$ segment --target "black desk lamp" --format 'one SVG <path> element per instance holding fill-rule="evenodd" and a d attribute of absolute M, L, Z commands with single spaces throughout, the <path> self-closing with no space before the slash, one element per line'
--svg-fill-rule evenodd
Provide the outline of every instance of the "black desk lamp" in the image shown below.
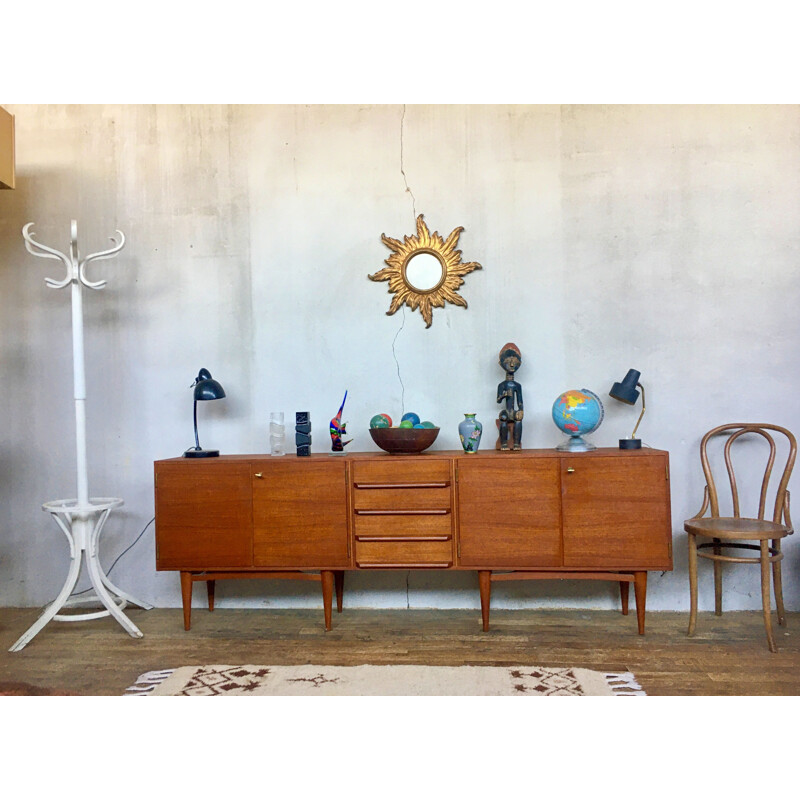
<path fill-rule="evenodd" d="M 641 388 L 642 400 L 642 409 L 633 432 L 629 438 L 619 440 L 619 449 L 640 449 L 642 445 L 642 440 L 634 437 L 645 411 L 645 394 L 644 387 L 639 382 L 640 372 L 634 369 L 629 369 L 623 381 L 614 383 L 609 393 L 611 397 L 630 405 L 634 405 L 639 395 L 637 387 Z"/>
<path fill-rule="evenodd" d="M 210 373 L 206 368 L 201 368 L 193 385 L 194 391 L 194 430 L 196 446 L 185 451 L 184 457 L 214 457 L 219 456 L 219 450 L 203 450 L 199 444 L 197 424 L 197 402 L 200 401 L 220 399 L 226 396 L 225 392 L 220 383 L 212 378 Z"/>

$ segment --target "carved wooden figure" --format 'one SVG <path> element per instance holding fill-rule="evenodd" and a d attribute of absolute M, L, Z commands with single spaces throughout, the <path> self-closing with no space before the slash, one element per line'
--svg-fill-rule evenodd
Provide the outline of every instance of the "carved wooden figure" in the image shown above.
<path fill-rule="evenodd" d="M 524 413 L 523 406 L 522 387 L 514 378 L 516 371 L 521 365 L 521 354 L 518 347 L 512 343 L 508 343 L 500 350 L 499 361 L 506 373 L 505 380 L 498 385 L 497 396 L 497 403 L 503 403 L 497 422 L 499 433 L 497 449 L 504 450 L 509 450 L 509 438 L 511 438 L 513 450 L 520 450 L 523 426 L 522 421 Z"/>

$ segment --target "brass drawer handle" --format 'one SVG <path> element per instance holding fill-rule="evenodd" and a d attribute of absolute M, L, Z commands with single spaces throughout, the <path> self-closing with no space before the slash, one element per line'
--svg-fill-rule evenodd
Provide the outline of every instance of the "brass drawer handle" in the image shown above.
<path fill-rule="evenodd" d="M 259 479 L 263 479 L 263 472 L 258 472 L 254 474 L 254 477 Z"/>
<path fill-rule="evenodd" d="M 570 467 L 565 471 L 568 473 L 574 473 L 575 471 L 575 469 L 571 467 Z"/>

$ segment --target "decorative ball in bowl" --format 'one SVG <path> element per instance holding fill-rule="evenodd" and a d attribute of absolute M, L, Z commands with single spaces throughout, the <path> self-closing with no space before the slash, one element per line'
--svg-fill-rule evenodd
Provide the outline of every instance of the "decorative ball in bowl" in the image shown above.
<path fill-rule="evenodd" d="M 374 442 L 383 450 L 391 454 L 398 454 L 419 453 L 431 446 L 437 437 L 440 429 L 436 427 L 415 428 L 411 427 L 386 427 L 382 428 L 370 428 L 370 433 Z"/>

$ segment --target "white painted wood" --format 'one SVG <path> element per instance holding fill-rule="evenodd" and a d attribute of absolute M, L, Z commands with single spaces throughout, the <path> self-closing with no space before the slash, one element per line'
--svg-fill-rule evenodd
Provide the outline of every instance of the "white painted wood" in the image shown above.
<path fill-rule="evenodd" d="M 49 501 L 43 505 L 43 510 L 48 511 L 69 541 L 71 561 L 66 580 L 56 599 L 45 608 L 36 621 L 10 649 L 12 653 L 21 650 L 52 620 L 67 622 L 90 620 L 112 615 L 133 638 L 140 638 L 144 635 L 122 611 L 129 602 L 144 609 L 153 608 L 117 588 L 104 573 L 99 560 L 99 543 L 101 532 L 112 509 L 122 505 L 124 500 L 117 498 L 89 498 L 86 438 L 86 389 L 82 287 L 98 290 L 106 286 L 106 281 L 89 281 L 84 268 L 91 261 L 111 258 L 124 247 L 125 236 L 117 229 L 118 239 L 111 237 L 114 247 L 87 256 L 81 261 L 78 247 L 77 222 L 72 219 L 69 256 L 34 240 L 31 230 L 33 223 L 26 224 L 22 230 L 26 248 L 34 256 L 61 260 L 66 268 L 66 277 L 61 280 L 46 278 L 45 282 L 49 288 L 60 289 L 71 285 L 74 396 L 76 428 L 77 499 Z M 83 598 L 70 598 L 78 580 L 84 560 L 95 594 Z M 106 610 L 94 612 L 59 614 L 59 610 L 95 600 L 102 602 Z"/>

